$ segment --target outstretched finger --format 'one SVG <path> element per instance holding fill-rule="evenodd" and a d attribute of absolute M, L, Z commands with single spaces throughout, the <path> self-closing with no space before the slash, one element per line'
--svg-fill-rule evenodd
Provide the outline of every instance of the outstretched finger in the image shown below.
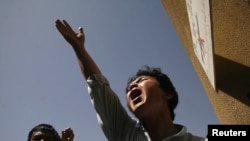
<path fill-rule="evenodd" d="M 65 28 L 65 26 L 58 18 L 55 22 L 56 26 L 59 28 Z"/>
<path fill-rule="evenodd" d="M 65 28 L 66 29 L 64 25 L 60 20 L 56 20 L 55 22 L 56 28 L 60 31 L 58 32 L 63 33 L 64 30 L 65 32 Z"/>
<path fill-rule="evenodd" d="M 63 20 L 64 25 L 69 29 L 73 31 L 74 31 L 71 27 L 67 22 L 66 20 Z"/>

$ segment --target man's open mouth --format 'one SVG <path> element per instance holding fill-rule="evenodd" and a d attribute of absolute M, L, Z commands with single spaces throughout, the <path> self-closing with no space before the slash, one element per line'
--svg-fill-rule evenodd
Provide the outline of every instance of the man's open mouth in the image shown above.
<path fill-rule="evenodd" d="M 142 93 L 142 91 L 138 89 L 135 89 L 131 91 L 130 97 L 133 102 L 134 106 L 135 105 L 140 102 L 142 101 L 141 95 Z"/>

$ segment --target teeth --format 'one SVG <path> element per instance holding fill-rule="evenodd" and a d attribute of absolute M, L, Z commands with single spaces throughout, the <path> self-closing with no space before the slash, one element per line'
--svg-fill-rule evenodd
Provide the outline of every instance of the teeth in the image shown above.
<path fill-rule="evenodd" d="M 141 91 L 137 89 L 136 89 L 132 91 L 130 96 L 132 100 L 136 99 L 137 97 L 141 95 Z"/>
<path fill-rule="evenodd" d="M 140 102 L 142 98 L 138 96 L 139 97 L 137 97 L 134 99 L 133 100 L 134 105 L 135 105 Z"/>

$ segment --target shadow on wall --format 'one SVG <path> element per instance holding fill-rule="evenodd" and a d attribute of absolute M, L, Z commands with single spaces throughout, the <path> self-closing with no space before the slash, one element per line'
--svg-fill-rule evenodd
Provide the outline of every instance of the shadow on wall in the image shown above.
<path fill-rule="evenodd" d="M 250 106 L 250 67 L 246 66 L 222 57 L 217 55 L 215 55 L 215 61 L 213 61 L 217 63 L 215 64 L 216 72 L 216 81 L 217 89 L 223 91 L 223 92 L 228 94 L 233 97 L 245 104 L 249 106 Z"/>

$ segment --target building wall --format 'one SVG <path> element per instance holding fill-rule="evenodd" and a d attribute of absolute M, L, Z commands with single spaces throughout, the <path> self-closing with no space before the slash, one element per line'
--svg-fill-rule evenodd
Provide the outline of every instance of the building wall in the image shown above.
<path fill-rule="evenodd" d="M 199 77 L 212 105 L 221 124 L 250 124 L 250 0 L 210 0 L 210 5 L 212 32 L 214 55 L 214 62 L 216 89 L 214 89 L 210 83 L 193 50 L 191 33 L 186 5 L 186 0 L 161 0 L 164 7 L 175 28 L 190 59 Z"/>

